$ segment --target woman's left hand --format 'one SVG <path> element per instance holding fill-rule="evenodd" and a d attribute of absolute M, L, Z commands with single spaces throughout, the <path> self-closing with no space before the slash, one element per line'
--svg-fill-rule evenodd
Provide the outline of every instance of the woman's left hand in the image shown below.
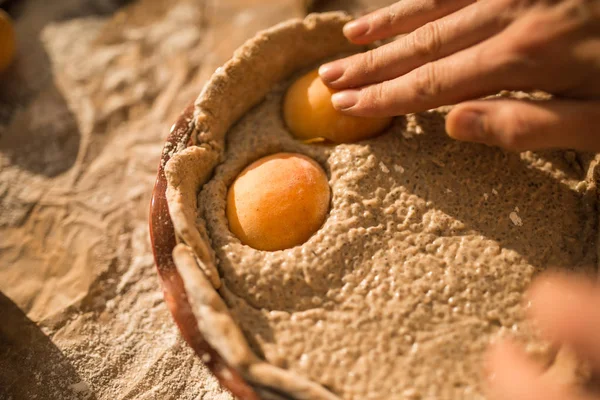
<path fill-rule="evenodd" d="M 532 287 L 529 297 L 531 303 L 530 314 L 547 338 L 558 345 L 566 345 L 577 353 L 581 359 L 588 361 L 596 373 L 600 372 L 600 287 L 590 282 L 575 278 L 559 277 L 548 277 L 538 280 Z M 516 346 L 508 341 L 493 345 L 489 355 L 490 399 L 497 400 L 597 400 L 600 398 L 586 392 L 581 388 L 567 387 L 545 377 L 541 366 L 532 361 Z"/>

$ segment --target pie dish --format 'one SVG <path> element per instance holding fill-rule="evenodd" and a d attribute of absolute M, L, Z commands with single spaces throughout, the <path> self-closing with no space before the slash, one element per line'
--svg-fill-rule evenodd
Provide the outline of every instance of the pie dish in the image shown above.
<path fill-rule="evenodd" d="M 151 228 L 155 257 L 168 304 L 186 340 L 226 387 L 239 399 L 278 398 L 302 399 L 477 398 L 484 396 L 482 359 L 489 341 L 498 336 L 510 336 L 526 344 L 529 353 L 547 363 L 549 373 L 570 384 L 585 378 L 579 363 L 565 349 L 555 350 L 538 339 L 534 327 L 525 322 L 522 296 L 533 276 L 549 267 L 564 266 L 589 273 L 597 272 L 596 161 L 574 152 L 508 153 L 498 149 L 452 141 L 444 133 L 443 122 L 447 107 L 397 118 L 380 136 L 348 144 L 315 143 L 297 140 L 288 132 L 280 107 L 287 87 L 299 76 L 325 60 L 364 50 L 345 41 L 341 28 L 350 18 L 342 13 L 324 13 L 286 22 L 262 32 L 242 46 L 225 66 L 217 70 L 193 105 L 187 108 L 173 128 L 165 147 L 151 209 Z M 243 244 L 229 229 L 226 212 L 227 191 L 237 175 L 253 161 L 278 152 L 299 153 L 317 162 L 328 176 L 332 199 L 326 221 L 305 243 L 282 251 L 260 251 Z"/>

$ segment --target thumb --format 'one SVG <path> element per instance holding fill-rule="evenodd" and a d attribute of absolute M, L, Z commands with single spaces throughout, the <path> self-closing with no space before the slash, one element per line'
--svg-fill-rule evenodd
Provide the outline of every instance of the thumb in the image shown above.
<path fill-rule="evenodd" d="M 475 142 L 493 145 L 516 151 L 558 148 L 566 148 L 585 151 L 600 151 L 600 101 L 565 101 L 561 100 L 539 101 L 509 100 L 482 100 L 458 104 L 448 115 L 446 121 L 446 129 L 450 137 L 458 140 Z"/>

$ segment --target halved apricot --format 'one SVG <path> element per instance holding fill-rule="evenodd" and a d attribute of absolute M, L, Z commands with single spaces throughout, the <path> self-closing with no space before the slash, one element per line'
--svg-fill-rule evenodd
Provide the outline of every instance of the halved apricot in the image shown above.
<path fill-rule="evenodd" d="M 301 244 L 308 240 L 323 224 L 329 209 L 330 197 L 330 189 L 325 171 L 315 161 L 301 154 L 287 153 L 279 153 L 257 160 L 242 171 L 228 190 L 226 211 L 231 231 L 245 244 L 259 250 L 275 251 L 290 248 Z"/>
<path fill-rule="evenodd" d="M 12 62 L 15 56 L 16 44 L 14 28 L 11 19 L 4 11 L 0 9 L 0 72 L 4 71 Z"/>
<path fill-rule="evenodd" d="M 284 98 L 283 111 L 284 120 L 292 134 L 299 139 L 307 140 L 319 138 L 324 138 L 336 143 L 349 143 L 373 137 L 383 131 L 391 123 L 391 118 L 370 118 L 351 116 L 346 115 L 335 109 L 331 101 L 331 97 L 336 91 L 326 86 L 319 77 L 318 71 L 314 70 L 300 78 L 290 86 Z"/>

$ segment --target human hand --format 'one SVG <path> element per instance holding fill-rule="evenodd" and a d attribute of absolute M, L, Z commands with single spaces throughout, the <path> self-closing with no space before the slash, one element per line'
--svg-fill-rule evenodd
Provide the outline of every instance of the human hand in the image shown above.
<path fill-rule="evenodd" d="M 397 3 L 351 22 L 344 27 L 344 33 L 352 42 L 363 44 L 405 33 L 409 34 L 376 49 L 323 65 L 320 69 L 321 78 L 330 87 L 340 91 L 332 97 L 333 105 L 346 114 L 364 116 L 390 116 L 422 111 L 444 105 L 467 101 L 455 107 L 447 117 L 446 130 L 455 139 L 480 142 L 516 150 L 551 148 L 569 148 L 600 152 L 600 0 L 446 0 L 403 0 Z M 504 90 L 534 90 L 542 90 L 557 96 L 553 100 L 540 102 L 509 100 L 469 101 Z"/>
<path fill-rule="evenodd" d="M 549 340 L 557 344 L 570 346 L 581 358 L 589 361 L 596 372 L 600 372 L 600 287 L 575 278 L 554 277 L 542 279 L 534 285 L 530 292 L 531 305 L 531 315 Z M 542 367 L 530 360 L 513 344 L 506 342 L 493 345 L 489 355 L 490 381 L 490 398 L 496 400 L 590 400 L 598 398 L 580 388 L 569 387 L 548 379 L 543 373 Z"/>

